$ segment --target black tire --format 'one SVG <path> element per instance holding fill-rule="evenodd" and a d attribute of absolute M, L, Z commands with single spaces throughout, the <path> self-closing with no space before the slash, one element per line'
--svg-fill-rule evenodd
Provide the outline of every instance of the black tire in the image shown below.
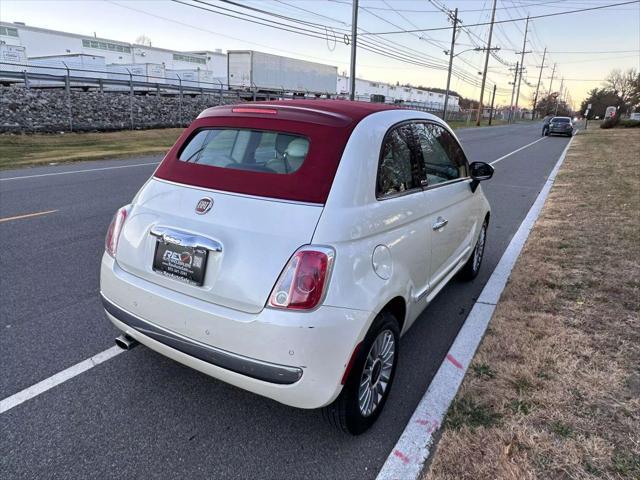
<path fill-rule="evenodd" d="M 376 421 L 383 409 L 392 386 L 395 374 L 399 352 L 399 323 L 391 313 L 383 311 L 375 319 L 360 347 L 348 378 L 341 393 L 333 403 L 322 409 L 323 417 L 332 425 L 341 431 L 355 435 L 361 434 L 370 428 Z M 387 335 L 385 332 L 391 332 L 394 341 L 393 362 L 386 387 L 377 405 L 369 415 L 363 415 L 359 402 L 359 391 L 361 380 L 364 376 L 364 370 L 367 359 L 374 343 L 379 336 Z M 380 370 L 377 377 L 382 379 Z M 371 372 L 375 372 L 375 367 Z"/>
<path fill-rule="evenodd" d="M 488 226 L 488 222 L 486 219 L 483 224 L 482 229 L 478 237 L 478 240 L 470 257 L 459 273 L 459 278 L 466 281 L 471 281 L 477 276 L 480 270 L 482 262 L 484 251 L 486 244 L 486 238 Z M 479 259 L 476 261 L 477 254 L 479 254 Z"/>

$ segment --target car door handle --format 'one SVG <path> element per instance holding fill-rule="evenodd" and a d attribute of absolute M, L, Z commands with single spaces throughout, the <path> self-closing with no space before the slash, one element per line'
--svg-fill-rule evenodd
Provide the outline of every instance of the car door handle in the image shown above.
<path fill-rule="evenodd" d="M 155 226 L 151 229 L 150 234 L 166 244 L 171 244 L 198 249 L 205 249 L 210 251 L 219 253 L 222 252 L 222 244 L 215 240 L 202 236 L 163 226 Z"/>
<path fill-rule="evenodd" d="M 438 217 L 436 221 L 432 226 L 433 230 L 435 231 L 439 230 L 448 224 L 448 220 L 445 219 L 441 217 Z"/>

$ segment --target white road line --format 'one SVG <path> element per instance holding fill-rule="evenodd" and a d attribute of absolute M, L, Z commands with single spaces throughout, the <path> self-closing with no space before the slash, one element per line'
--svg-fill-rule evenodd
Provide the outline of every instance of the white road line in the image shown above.
<path fill-rule="evenodd" d="M 11 221 L 36 217 L 49 214 L 54 213 L 58 211 L 57 209 L 53 209 L 55 210 L 44 211 L 26 214 L 14 216 L 10 217 L 0 218 L 0 223 Z"/>
<path fill-rule="evenodd" d="M 499 162 L 525 149 L 545 139 L 547 137 L 542 137 L 538 139 L 513 151 L 491 162 L 490 161 L 490 165 L 494 165 Z"/>
<path fill-rule="evenodd" d="M 119 347 L 115 346 L 97 354 L 92 357 L 54 375 L 34 385 L 0 401 L 0 414 L 60 384 L 92 368 L 101 363 L 106 361 L 123 352 Z M 59 175 L 71 173 L 81 173 L 87 171 L 110 170 L 108 169 L 123 168 L 156 164 L 154 163 L 144 163 L 146 164 L 141 164 L 122 166 L 110 167 L 69 172 L 63 172 L 30 176 L 26 177 L 17 177 L 0 180 L 7 180 L 54 175 Z M 520 148 L 492 162 L 492 164 L 497 162 L 532 145 L 537 142 L 543 139 L 544 137 Z M 392 457 L 390 456 L 385 465 L 378 478 L 406 478 L 403 476 L 381 477 L 382 473 Z M 474 307 L 463 327 L 456 340 L 457 341 L 469 320 L 472 316 L 476 307 Z M 483 294 L 496 274 L 502 262 L 502 260 L 491 277 L 483 292 Z M 555 176 L 555 172 L 561 162 L 559 161 L 554 170 L 547 183 Z M 511 247 L 518 235 L 522 226 L 521 227 L 509 246 L 508 251 Z M 439 370 L 431 385 L 433 386 L 440 371 Z M 563 159 L 569 144 L 567 146 L 561 157 Z M 426 455 L 428 455 L 429 450 L 426 446 Z M 426 396 L 431 390 L 431 386 L 425 395 Z M 419 410 L 415 410 L 414 417 L 415 417 Z M 503 260 L 507 253 L 506 251 L 503 256 Z M 458 387 L 455 387 L 454 395 Z M 536 201 L 537 203 L 540 198 L 540 195 Z M 414 421 L 413 416 L 410 424 Z M 478 303 L 480 303 L 481 299 L 478 299 Z M 530 216 L 533 206 L 529 213 Z M 464 372 L 461 376 L 464 377 Z M 408 478 L 415 478 L 413 477 L 405 477 Z M 475 353 L 475 346 L 473 350 Z M 421 404 L 425 399 L 424 397 Z M 400 457 L 396 457 L 397 460 Z M 460 383 L 462 379 L 460 378 Z M 446 414 L 446 409 L 444 411 Z"/>
<path fill-rule="evenodd" d="M 1 414 L 17 406 L 30 399 L 35 397 L 76 376 L 118 355 L 125 351 L 116 346 L 112 347 L 47 378 L 15 394 L 0 401 L 0 414 Z"/>
<path fill-rule="evenodd" d="M 467 370 L 484 335 L 506 283 L 525 243 L 542 209 L 553 184 L 558 171 L 573 140 L 566 146 L 534 203 L 509 244 L 462 327 L 402 434 L 384 464 L 376 480 L 390 480 L 394 479 L 413 480 L 417 479 L 422 475 L 424 466 L 434 448 L 436 435 L 441 426 L 447 412 L 458 391 Z"/>
<path fill-rule="evenodd" d="M 64 175 L 107 170 L 128 168 L 145 166 L 150 165 L 158 165 L 160 162 L 148 162 L 150 163 L 145 163 L 126 165 L 122 165 L 109 167 L 93 168 L 80 170 L 76 170 L 61 172 L 57 172 L 41 174 L 29 175 L 13 177 L 0 178 L 0 182 L 4 181 L 25 179 L 32 178 L 52 176 Z"/>

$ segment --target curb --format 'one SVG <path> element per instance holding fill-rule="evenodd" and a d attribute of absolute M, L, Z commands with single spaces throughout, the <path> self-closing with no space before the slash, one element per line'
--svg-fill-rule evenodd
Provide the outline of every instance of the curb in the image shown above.
<path fill-rule="evenodd" d="M 468 368 L 482 339 L 513 268 L 542 209 L 555 180 L 557 174 L 573 141 L 573 136 L 562 153 L 529 211 L 502 256 L 473 307 L 424 395 L 417 406 L 410 420 L 384 464 L 378 475 L 377 480 L 401 479 L 405 480 L 418 479 L 421 474 L 430 455 L 435 451 L 436 441 L 446 414 L 459 389 Z"/>

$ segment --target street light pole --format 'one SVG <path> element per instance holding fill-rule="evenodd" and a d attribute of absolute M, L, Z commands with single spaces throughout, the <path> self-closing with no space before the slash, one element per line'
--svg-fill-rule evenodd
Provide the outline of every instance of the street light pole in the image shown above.
<path fill-rule="evenodd" d="M 532 119 L 534 119 L 535 115 L 535 111 L 536 109 L 539 91 L 539 89 L 541 81 L 542 72 L 544 68 L 544 64 L 546 55 L 546 52 L 547 48 L 545 47 L 543 54 L 542 63 L 540 69 L 539 77 L 534 98 L 533 107 L 533 114 Z"/>
<path fill-rule="evenodd" d="M 483 108 L 484 88 L 485 90 L 486 79 L 488 68 L 489 57 L 491 52 L 492 35 L 495 18 L 496 6 L 497 0 L 494 0 L 493 2 L 491 22 L 489 32 L 488 41 L 482 80 L 481 87 L 478 112 L 477 114 L 476 125 L 479 127 Z"/>
<path fill-rule="evenodd" d="M 350 91 L 349 96 L 350 100 L 355 100 L 356 76 L 356 47 L 358 7 L 358 0 L 352 0 L 352 22 L 351 45 L 350 72 Z"/>
<path fill-rule="evenodd" d="M 449 63 L 447 80 L 445 96 L 444 103 L 443 118 L 446 122 L 449 93 L 452 71 L 452 67 L 454 55 L 454 51 L 457 26 L 458 20 L 457 15 L 459 10 L 456 8 L 453 14 L 453 29 L 452 34 L 451 45 L 449 55 Z"/>

